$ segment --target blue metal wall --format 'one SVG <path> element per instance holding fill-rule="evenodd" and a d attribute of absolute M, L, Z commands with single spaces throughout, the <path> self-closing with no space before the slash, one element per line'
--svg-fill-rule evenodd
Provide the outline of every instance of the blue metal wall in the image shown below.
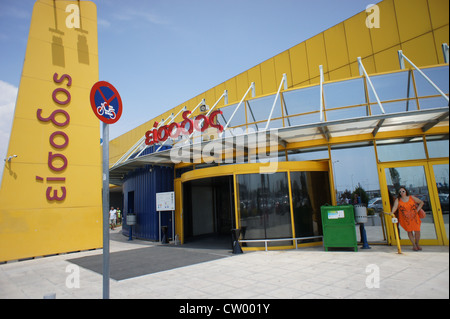
<path fill-rule="evenodd" d="M 126 225 L 126 217 L 132 206 L 132 203 L 128 203 L 129 192 L 134 192 L 134 212 L 137 216 L 137 223 L 132 230 L 132 236 L 138 238 L 157 241 L 159 238 L 158 228 L 159 220 L 159 215 L 156 209 L 156 193 L 163 192 L 169 192 L 174 190 L 174 172 L 173 168 L 148 165 L 144 168 L 136 170 L 126 176 L 123 185 L 124 209 L 123 208 L 124 216 L 122 231 L 124 235 L 129 236 L 129 226 Z M 171 214 L 164 211 L 161 215 L 161 225 L 169 225 L 169 237 L 171 237 Z"/>

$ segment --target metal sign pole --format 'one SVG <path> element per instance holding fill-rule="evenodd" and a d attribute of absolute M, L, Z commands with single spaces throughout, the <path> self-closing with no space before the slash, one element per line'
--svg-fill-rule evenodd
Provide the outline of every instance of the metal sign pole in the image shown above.
<path fill-rule="evenodd" d="M 110 270 L 109 237 L 109 124 L 102 123 L 103 135 L 102 133 L 103 141 L 103 158 L 102 162 L 103 170 L 103 186 L 102 190 L 103 212 L 103 299 L 109 299 L 110 277 Z"/>
<path fill-rule="evenodd" d="M 99 81 L 92 86 L 90 94 L 90 101 L 91 107 L 95 115 L 102 123 L 102 136 L 103 140 L 102 155 L 102 174 L 103 178 L 102 191 L 103 235 L 103 299 L 109 299 L 110 291 L 110 261 L 109 224 L 109 141 L 109 124 L 115 124 L 120 118 L 123 110 L 122 101 L 118 92 L 114 86 L 105 81 Z"/>

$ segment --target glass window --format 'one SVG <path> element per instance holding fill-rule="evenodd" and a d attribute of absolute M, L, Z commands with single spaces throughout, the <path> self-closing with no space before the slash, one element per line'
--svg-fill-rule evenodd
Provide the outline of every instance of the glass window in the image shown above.
<path fill-rule="evenodd" d="M 293 115 L 303 113 L 318 111 L 320 110 L 320 91 L 318 86 L 310 87 L 286 92 L 282 93 L 284 99 L 285 107 L 285 115 Z"/>
<path fill-rule="evenodd" d="M 420 137 L 418 140 L 411 140 L 408 138 L 403 139 L 397 139 L 383 140 L 377 141 L 377 146 L 378 158 L 380 162 L 399 161 L 403 160 L 424 159 L 426 158 L 423 141 Z"/>
<path fill-rule="evenodd" d="M 363 188 L 366 192 L 375 192 L 374 195 L 379 195 L 379 184 L 375 151 L 373 146 L 360 146 L 356 143 L 353 147 L 341 148 L 336 148 L 332 147 L 331 154 L 335 183 L 335 187 L 337 194 L 337 199 L 338 203 L 346 204 L 345 199 L 352 200 L 347 196 L 346 192 L 353 192 L 359 186 Z M 368 200 L 364 201 L 367 205 Z"/>
<path fill-rule="evenodd" d="M 329 183 L 329 177 L 328 172 L 291 172 L 291 180 L 292 200 L 294 216 L 295 236 L 298 237 L 303 237 L 322 236 L 322 227 L 320 206 L 331 203 L 331 197 Z M 319 241 L 323 240 L 319 238 L 310 240 L 308 241 Z"/>
<path fill-rule="evenodd" d="M 443 66 L 431 68 L 421 69 L 444 93 L 449 94 L 449 66 Z M 414 70 L 415 80 L 419 98 L 421 96 L 437 95 L 440 93 L 416 70 Z"/>
<path fill-rule="evenodd" d="M 402 72 L 373 76 L 370 77 L 376 91 L 381 101 L 393 100 L 410 98 L 415 97 L 412 78 L 410 75 L 409 71 L 404 71 Z M 376 99 L 374 93 L 373 95 L 372 89 L 368 85 L 369 97 L 371 103 L 376 103 Z"/>
<path fill-rule="evenodd" d="M 285 118 L 285 122 L 286 126 L 291 126 L 304 125 L 314 123 L 319 123 L 320 121 L 320 112 L 317 112 L 313 113 L 290 117 L 286 119 Z"/>
<path fill-rule="evenodd" d="M 427 144 L 428 154 L 430 158 L 449 157 L 449 135 L 441 135 L 437 136 L 427 136 L 426 138 Z"/>
<path fill-rule="evenodd" d="M 272 118 L 269 124 L 269 125 L 268 129 L 281 128 L 283 128 L 283 120 L 281 119 L 274 119 Z M 263 122 L 258 124 L 259 130 L 264 130 L 265 126 L 266 126 L 267 122 Z"/>
<path fill-rule="evenodd" d="M 429 109 L 434 108 L 447 107 L 449 104 L 445 98 L 441 96 L 438 97 L 424 98 L 419 99 L 420 110 L 421 109 Z"/>
<path fill-rule="evenodd" d="M 368 209 L 368 220 L 365 224 L 366 235 L 369 242 L 384 242 L 386 239 L 383 234 L 385 233 L 383 228 L 384 220 L 382 205 L 376 204 L 377 200 L 381 198 L 375 150 L 373 145 L 363 146 L 368 144 L 357 144 L 343 145 L 332 148 L 331 152 L 333 173 L 335 183 L 336 197 L 338 204 L 345 204 L 364 203 Z M 357 228 L 357 237 L 360 238 L 360 232 Z"/>
<path fill-rule="evenodd" d="M 387 186 L 390 193 L 398 196 L 398 191 L 401 186 L 406 187 L 410 194 L 418 198 L 424 202 L 422 209 L 426 212 L 426 217 L 421 220 L 421 239 L 436 239 L 436 231 L 428 189 L 428 186 L 425 171 L 423 166 L 414 166 L 410 167 L 398 167 L 386 168 L 385 171 Z M 401 239 L 408 239 L 408 236 L 403 227 L 399 227 L 399 234 Z"/>
<path fill-rule="evenodd" d="M 382 103 L 383 109 L 384 109 L 386 114 L 395 113 L 400 113 L 408 111 L 412 111 L 417 110 L 417 103 L 415 99 L 411 99 L 411 100 L 392 102 L 386 103 Z M 370 105 L 372 115 L 378 115 L 382 114 L 382 112 L 378 104 L 374 104 Z"/>
<path fill-rule="evenodd" d="M 325 84 L 323 89 L 324 91 L 325 106 L 327 109 L 346 106 L 364 104 L 366 103 L 366 100 L 364 87 L 364 83 L 362 78 L 358 78 L 351 80 Z"/>
<path fill-rule="evenodd" d="M 327 110 L 326 113 L 326 117 L 327 121 L 342 120 L 342 119 L 357 118 L 367 116 L 367 107 L 365 106 L 361 106 L 359 107 L 353 107 L 334 110 Z"/>
<path fill-rule="evenodd" d="M 247 102 L 247 110 L 248 122 L 268 121 L 267 120 L 269 117 L 275 98 L 275 95 L 271 95 L 265 97 L 249 100 Z M 281 104 L 280 99 L 278 99 L 273 111 L 271 119 L 277 118 L 282 116 L 281 109 Z"/>
<path fill-rule="evenodd" d="M 243 239 L 265 239 L 288 238 L 292 238 L 292 229 L 289 198 L 289 191 L 287 173 L 282 172 L 271 174 L 245 174 L 237 176 L 239 203 L 239 210 L 241 233 Z M 265 243 L 249 243 L 245 246 L 263 247 Z M 278 246 L 283 245 L 278 242 L 271 242 L 268 246 Z"/>
<path fill-rule="evenodd" d="M 242 103 L 232 119 L 228 127 L 233 127 L 242 125 L 246 123 L 245 116 L 245 110 L 244 103 Z M 238 104 L 234 104 L 220 109 L 223 113 L 223 114 L 216 117 L 221 125 L 226 126 L 226 123 L 230 121 L 230 119 Z"/>
<path fill-rule="evenodd" d="M 302 161 L 313 160 L 328 159 L 329 157 L 328 149 L 327 147 L 323 148 L 321 147 L 319 148 L 301 149 L 288 151 L 288 161 Z"/>

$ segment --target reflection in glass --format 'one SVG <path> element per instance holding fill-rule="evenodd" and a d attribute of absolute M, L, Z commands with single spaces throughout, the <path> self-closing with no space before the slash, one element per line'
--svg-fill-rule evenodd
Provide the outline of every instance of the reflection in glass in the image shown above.
<path fill-rule="evenodd" d="M 377 148 L 378 158 L 380 162 L 384 162 L 406 160 L 421 159 L 425 159 L 426 157 L 424 146 L 422 139 L 415 141 L 410 141 L 407 139 L 394 139 L 390 140 L 383 140 L 377 141 Z"/>
<path fill-rule="evenodd" d="M 356 193 L 360 201 L 368 207 L 368 220 L 365 227 L 367 238 L 369 242 L 381 242 L 386 240 L 384 224 L 384 217 L 382 213 L 382 207 L 377 200 L 381 198 L 375 151 L 373 145 L 367 146 L 356 144 L 350 144 L 343 148 L 339 149 L 337 145 L 331 149 L 332 164 L 336 191 L 336 199 L 338 204 L 353 204 L 355 193 Z M 359 228 L 356 233 L 360 236 Z M 376 201 L 377 205 L 373 205 Z"/>
<path fill-rule="evenodd" d="M 421 69 L 444 93 L 449 94 L 449 66 L 434 67 L 432 68 Z M 418 95 L 420 97 L 422 96 L 439 95 L 438 91 L 421 75 L 418 71 L 414 70 L 415 79 Z"/>
<path fill-rule="evenodd" d="M 438 97 L 424 98 L 420 98 L 419 101 L 420 109 L 429 109 L 436 108 L 447 107 L 448 105 L 448 103 L 446 99 L 443 98 L 445 97 L 440 96 Z"/>
<path fill-rule="evenodd" d="M 297 114 L 310 112 L 319 111 L 320 107 L 320 92 L 318 86 L 309 87 L 301 89 L 282 93 L 285 105 L 285 114 L 289 115 L 293 115 Z"/>
<path fill-rule="evenodd" d="M 410 194 L 418 198 L 424 202 L 423 209 L 426 213 L 426 217 L 422 219 L 421 230 L 421 239 L 436 239 L 436 230 L 435 228 L 432 210 L 424 168 L 423 166 L 415 166 L 411 167 L 402 167 L 386 168 L 385 170 L 387 186 L 390 193 L 397 198 L 400 186 L 405 186 Z M 408 239 L 407 232 L 400 226 L 400 239 Z"/>
<path fill-rule="evenodd" d="M 436 184 L 438 191 L 439 203 L 440 209 L 444 223 L 444 227 L 446 234 L 448 240 L 449 236 L 449 164 L 441 164 L 437 165 L 433 165 L 433 169 L 435 177 Z"/>
<path fill-rule="evenodd" d="M 440 135 L 436 136 L 426 136 L 428 154 L 430 158 L 449 157 L 449 136 L 447 135 Z"/>
<path fill-rule="evenodd" d="M 290 117 L 289 116 L 288 121 L 285 122 L 287 127 L 288 126 L 292 126 L 303 125 L 320 122 L 320 112 L 317 112 L 313 113 Z"/>
<path fill-rule="evenodd" d="M 294 215 L 295 237 L 303 237 L 322 236 L 321 212 L 319 208 L 323 205 L 331 203 L 331 198 L 328 172 L 291 172 L 291 179 L 292 201 Z M 319 241 L 323 240 L 319 238 L 310 240 L 309 241 Z"/>
<path fill-rule="evenodd" d="M 223 114 L 216 117 L 221 125 L 225 127 L 227 123 L 231 120 L 230 119 L 238 104 L 234 104 L 220 109 L 223 113 Z M 233 127 L 242 125 L 246 123 L 245 116 L 245 108 L 243 104 L 242 103 L 232 119 L 228 127 Z"/>
<path fill-rule="evenodd" d="M 241 227 L 242 239 L 265 239 L 288 238 L 292 238 L 292 229 L 289 198 L 289 191 L 287 173 L 282 172 L 271 174 L 245 174 L 237 176 L 239 200 L 240 227 Z M 260 247 L 264 247 L 264 243 L 248 243 L 247 246 Z M 273 242 L 268 246 L 280 246 L 287 243 Z M 292 244 L 292 241 L 286 244 Z"/>
<path fill-rule="evenodd" d="M 411 99 L 409 100 L 399 101 L 386 103 L 382 103 L 383 109 L 384 109 L 386 114 L 395 113 L 400 113 L 408 111 L 413 111 L 417 110 L 417 103 L 415 99 Z M 382 113 L 380 108 L 378 104 L 371 104 L 370 106 L 372 115 L 381 115 Z"/>
<path fill-rule="evenodd" d="M 288 150 L 290 151 L 286 152 L 288 153 L 288 161 L 302 161 L 313 160 L 328 159 L 329 157 L 328 148 L 318 147 L 320 148 Z"/>
<path fill-rule="evenodd" d="M 265 97 L 249 100 L 247 102 L 247 108 L 248 122 L 251 123 L 251 122 L 266 121 L 269 117 L 275 98 L 275 95 L 271 95 Z M 281 104 L 279 99 L 274 108 L 271 119 L 277 118 L 282 116 L 281 109 Z"/>
<path fill-rule="evenodd" d="M 364 117 L 368 115 L 367 112 L 367 107 L 365 106 L 359 106 L 361 107 L 356 107 L 346 108 L 334 110 L 327 110 L 326 113 L 326 120 L 328 121 L 332 121 L 345 119 L 354 118 Z"/>
<path fill-rule="evenodd" d="M 409 71 L 405 71 L 396 73 L 371 76 L 370 78 L 381 101 L 385 101 L 392 100 L 412 98 L 415 96 L 412 78 Z M 377 103 L 376 99 L 371 89 L 369 89 L 369 99 L 371 103 Z"/>
<path fill-rule="evenodd" d="M 326 109 L 354 105 L 365 104 L 366 102 L 364 83 L 362 78 L 355 79 L 344 81 L 326 84 L 324 86 L 324 95 L 325 105 Z"/>

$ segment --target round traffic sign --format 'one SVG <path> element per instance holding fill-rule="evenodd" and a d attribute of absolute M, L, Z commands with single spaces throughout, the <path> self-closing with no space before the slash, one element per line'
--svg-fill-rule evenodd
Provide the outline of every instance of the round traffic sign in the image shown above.
<path fill-rule="evenodd" d="M 90 96 L 90 101 L 92 109 L 95 115 L 103 122 L 107 124 L 112 124 L 118 121 L 121 116 L 122 112 L 122 101 L 118 92 L 114 86 L 109 83 L 105 81 L 100 81 L 95 83 L 91 89 Z"/>

